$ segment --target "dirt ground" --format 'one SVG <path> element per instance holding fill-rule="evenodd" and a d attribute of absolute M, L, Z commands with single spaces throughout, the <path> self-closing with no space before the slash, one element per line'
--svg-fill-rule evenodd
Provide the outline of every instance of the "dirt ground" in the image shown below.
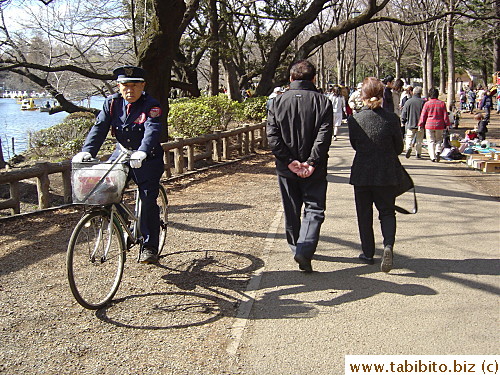
<path fill-rule="evenodd" d="M 137 249 L 132 249 L 128 257 L 121 286 L 112 305 L 96 312 L 83 309 L 75 301 L 70 292 L 66 278 L 65 263 L 66 246 L 72 230 L 82 213 L 73 208 L 61 209 L 50 213 L 0 220 L 0 327 L 3 348 L 0 354 L 0 374 L 147 374 L 224 374 L 231 361 L 225 350 L 237 308 L 244 296 L 250 274 L 264 265 L 260 257 L 269 225 L 268 220 L 262 220 L 275 212 L 280 203 L 272 158 L 268 152 L 238 163 L 186 178 L 167 185 L 170 207 L 167 245 L 159 265 L 141 265 L 134 261 Z"/>

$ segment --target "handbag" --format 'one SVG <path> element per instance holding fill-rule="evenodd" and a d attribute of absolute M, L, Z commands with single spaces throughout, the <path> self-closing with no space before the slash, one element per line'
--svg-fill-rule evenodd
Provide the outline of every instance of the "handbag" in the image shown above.
<path fill-rule="evenodd" d="M 396 191 L 395 195 L 397 197 L 413 189 L 414 202 L 414 206 L 411 212 L 403 208 L 396 205 L 395 208 L 396 211 L 403 214 L 416 214 L 418 211 L 418 207 L 416 195 L 415 186 L 413 181 L 411 177 L 403 166 L 401 166 L 402 170 L 402 179 L 396 187 Z"/>

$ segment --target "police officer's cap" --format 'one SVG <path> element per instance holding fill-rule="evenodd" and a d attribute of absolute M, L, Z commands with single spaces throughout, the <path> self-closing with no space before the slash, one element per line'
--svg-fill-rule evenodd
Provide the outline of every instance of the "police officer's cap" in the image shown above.
<path fill-rule="evenodd" d="M 125 66 L 117 68 L 112 72 L 115 76 L 118 83 L 142 82 L 144 82 L 146 73 L 145 70 L 139 67 L 131 66 Z"/>

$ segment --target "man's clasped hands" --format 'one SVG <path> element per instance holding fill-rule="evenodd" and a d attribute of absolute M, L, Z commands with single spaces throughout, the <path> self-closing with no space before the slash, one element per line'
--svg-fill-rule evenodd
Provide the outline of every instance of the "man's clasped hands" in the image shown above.
<path fill-rule="evenodd" d="M 298 175 L 298 176 L 302 178 L 306 178 L 312 175 L 315 169 L 315 167 L 310 165 L 306 162 L 302 162 L 302 163 L 297 160 L 293 160 L 288 166 L 289 170 Z"/>

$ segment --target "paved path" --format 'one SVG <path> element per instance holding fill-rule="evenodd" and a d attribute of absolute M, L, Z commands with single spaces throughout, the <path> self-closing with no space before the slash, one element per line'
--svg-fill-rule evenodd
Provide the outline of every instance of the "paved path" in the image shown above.
<path fill-rule="evenodd" d="M 460 179 L 460 172 L 443 163 L 431 163 L 427 158 L 422 160 L 400 158 L 417 185 L 419 211 L 417 215 L 397 215 L 398 230 L 395 248 L 395 269 L 388 274 L 380 272 L 381 239 L 378 221 L 376 217 L 377 260 L 374 266 L 360 264 L 356 258 L 360 251 L 352 187 L 348 183 L 350 164 L 354 153 L 344 135 L 331 150 L 327 217 L 322 229 L 322 236 L 313 265 L 316 272 L 309 274 L 299 273 L 284 239 L 282 214 L 279 208 L 269 230 L 264 269 L 249 286 L 249 295 L 255 298 L 252 304 L 243 305 L 239 319 L 233 328 L 233 339 L 227 350 L 237 356 L 231 374 L 344 374 L 344 356 L 348 354 L 404 354 L 408 355 L 441 354 L 499 354 L 498 320 L 499 316 L 499 203 L 491 198 L 474 191 Z M 411 201 L 406 198 L 398 202 L 411 208 Z"/>

